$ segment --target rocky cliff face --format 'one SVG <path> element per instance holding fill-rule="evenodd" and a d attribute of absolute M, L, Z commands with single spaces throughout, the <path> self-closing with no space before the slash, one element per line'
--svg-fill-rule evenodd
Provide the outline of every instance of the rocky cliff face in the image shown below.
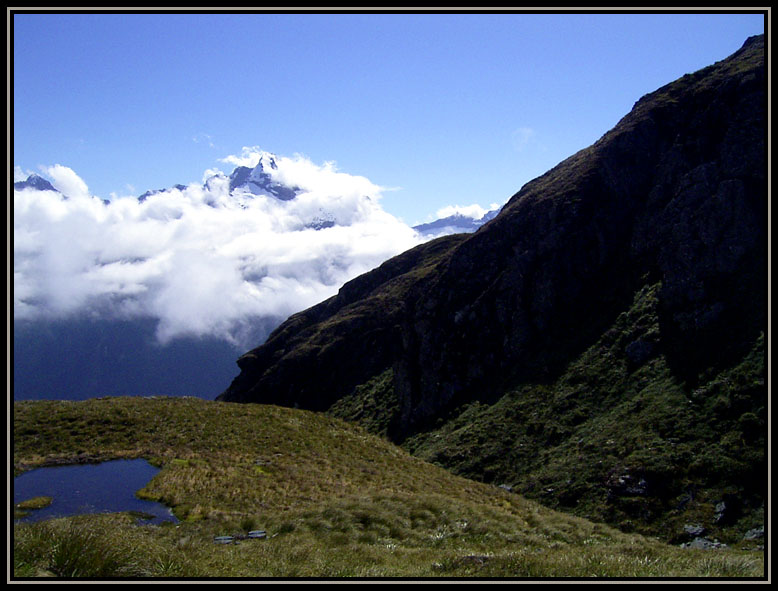
<path fill-rule="evenodd" d="M 501 214 L 481 231 L 457 247 L 413 309 L 402 329 L 403 348 L 396 370 L 396 387 L 408 403 L 406 425 L 436 415 L 443 405 L 502 389 L 506 384 L 552 376 L 608 327 L 643 283 L 661 281 L 660 318 L 662 341 L 678 371 L 689 376 L 742 355 L 765 326 L 766 268 L 765 83 L 761 40 L 753 39 L 728 60 L 669 85 L 641 99 L 630 114 L 593 146 L 580 152 L 525 187 L 509 201 Z"/>
<path fill-rule="evenodd" d="M 629 114 L 597 142 L 523 187 L 495 218 L 472 236 L 441 239 L 412 250 L 346 285 L 336 297 L 292 317 L 261 346 L 239 358 L 240 374 L 219 398 L 226 401 L 265 402 L 324 410 L 387 368 L 393 369 L 393 387 L 400 404 L 391 435 L 400 440 L 461 401 L 492 398 L 511 384 L 550 378 L 595 340 L 628 305 L 640 286 L 661 281 L 660 307 L 661 343 L 676 371 L 691 380 L 704 368 L 726 364 L 744 354 L 765 325 L 766 257 L 765 67 L 763 37 L 754 37 L 728 59 L 676 81 L 640 99 Z"/>

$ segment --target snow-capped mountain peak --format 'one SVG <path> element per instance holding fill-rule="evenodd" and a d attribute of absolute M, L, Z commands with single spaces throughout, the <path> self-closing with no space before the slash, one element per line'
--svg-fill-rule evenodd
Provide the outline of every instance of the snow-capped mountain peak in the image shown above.
<path fill-rule="evenodd" d="M 458 212 L 431 222 L 413 226 L 413 229 L 423 236 L 429 237 L 440 236 L 455 233 L 467 233 L 474 232 L 487 222 L 494 218 L 502 208 L 498 207 L 489 211 L 480 217 L 475 217 Z"/>
<path fill-rule="evenodd" d="M 285 201 L 296 197 L 300 189 L 296 187 L 290 187 L 274 179 L 275 173 L 278 169 L 275 155 L 268 152 L 261 152 L 258 162 L 253 168 L 246 166 L 238 166 L 229 177 L 230 182 L 229 186 L 230 192 L 238 191 L 250 193 L 254 195 L 270 195 Z"/>

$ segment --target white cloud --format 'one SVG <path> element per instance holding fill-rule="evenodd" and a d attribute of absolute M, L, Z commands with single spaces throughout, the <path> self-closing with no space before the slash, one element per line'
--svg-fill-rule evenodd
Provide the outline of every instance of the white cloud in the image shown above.
<path fill-rule="evenodd" d="M 216 147 L 214 143 L 211 135 L 204 133 L 200 133 L 192 137 L 192 141 L 195 143 L 203 143 L 207 144 L 211 149 Z"/>
<path fill-rule="evenodd" d="M 224 176 L 224 173 L 220 169 L 214 168 L 212 169 L 208 169 L 203 173 L 202 178 L 202 182 L 204 183 L 210 179 L 215 176 Z"/>
<path fill-rule="evenodd" d="M 283 318 L 335 294 L 345 282 L 422 241 L 411 228 L 384 211 L 379 204 L 382 189 L 363 177 L 338 172 L 331 163 L 319 166 L 302 157 L 276 158 L 275 179 L 300 188 L 296 199 L 282 201 L 271 196 L 229 195 L 227 177 L 218 171 L 206 171 L 207 186 L 194 183 L 183 190 L 173 189 L 154 194 L 140 203 L 135 197 L 114 197 L 109 204 L 89 195 L 87 185 L 69 168 L 58 165 L 44 169 L 62 194 L 29 190 L 14 191 L 14 318 L 49 318 L 96 313 L 117 317 L 148 317 L 158 320 L 158 339 L 163 342 L 182 336 L 213 336 L 234 342 L 249 331 L 245 328 L 262 318 Z M 227 157 L 225 161 L 250 164 L 258 150 L 246 148 L 241 156 Z M 245 347 L 257 343 L 237 343 Z"/>
<path fill-rule="evenodd" d="M 71 169 L 59 164 L 44 169 L 46 173 L 52 180 L 52 185 L 66 196 L 76 198 L 89 198 L 89 193 L 88 188 L 85 182 Z"/>
<path fill-rule="evenodd" d="M 20 182 L 26 180 L 33 172 L 28 170 L 27 171 L 23 170 L 20 166 L 14 166 L 14 182 Z"/>
<path fill-rule="evenodd" d="M 241 155 L 229 155 L 219 160 L 236 166 L 255 167 L 259 161 L 259 159 L 264 152 L 259 147 L 256 146 L 252 147 L 243 147 L 242 150 Z"/>
<path fill-rule="evenodd" d="M 512 132 L 511 139 L 514 149 L 519 152 L 524 151 L 536 136 L 535 130 L 529 127 L 520 127 Z"/>

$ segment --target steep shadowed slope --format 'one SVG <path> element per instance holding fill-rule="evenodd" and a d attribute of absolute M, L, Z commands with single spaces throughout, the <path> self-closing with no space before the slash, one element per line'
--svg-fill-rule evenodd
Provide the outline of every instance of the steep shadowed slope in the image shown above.
<path fill-rule="evenodd" d="M 396 441 L 410 441 L 422 451 L 424 435 L 459 416 L 462 407 L 475 402 L 490 405 L 526 384 L 555 384 L 618 324 L 620 316 L 634 311 L 639 293 L 651 291 L 651 321 L 621 326 L 617 352 L 628 375 L 620 386 L 627 393 L 629 381 L 659 356 L 680 393 L 702 392 L 716 377 L 737 366 L 757 348 L 766 325 L 767 275 L 766 88 L 763 36 L 752 37 L 731 57 L 665 86 L 639 100 L 631 112 L 597 142 L 526 185 L 478 233 L 435 240 L 391 260 L 374 271 L 347 284 L 336 297 L 291 318 L 261 346 L 239 358 L 241 373 L 218 399 L 228 401 L 272 403 L 332 412 L 365 423 Z M 467 475 L 496 480 L 522 472 L 497 463 L 492 471 L 475 457 Z M 765 394 L 763 384 L 737 414 L 752 413 L 759 429 Z M 455 466 L 450 454 L 440 454 L 440 464 Z M 570 400 L 558 412 L 577 412 Z M 601 350 L 613 354 L 611 342 Z M 596 404 L 586 412 L 597 414 Z"/>

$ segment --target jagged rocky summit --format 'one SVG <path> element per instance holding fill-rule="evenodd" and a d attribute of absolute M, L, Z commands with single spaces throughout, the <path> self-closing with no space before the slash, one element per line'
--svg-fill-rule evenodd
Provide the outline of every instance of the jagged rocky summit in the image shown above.
<path fill-rule="evenodd" d="M 337 295 L 288 319 L 261 345 L 238 358 L 240 372 L 218 400 L 278 404 L 328 412 L 361 423 L 399 443 L 415 454 L 470 477 L 501 484 L 553 506 L 673 540 L 688 522 L 699 522 L 729 544 L 725 529 L 743 532 L 761 525 L 766 484 L 764 347 L 767 301 L 767 244 L 766 79 L 763 36 L 756 36 L 730 57 L 642 97 L 619 123 L 596 142 L 521 188 L 492 220 L 474 233 L 451 235 L 422 244 L 344 285 Z M 729 507 L 725 520 L 715 510 L 725 498 Z"/>
<path fill-rule="evenodd" d="M 281 200 L 287 201 L 294 198 L 300 190 L 298 187 L 290 187 L 273 179 L 272 172 L 278 169 L 274 155 L 269 153 L 263 153 L 258 162 L 253 168 L 245 166 L 239 166 L 232 172 L 229 178 L 229 191 L 241 190 L 256 195 L 271 195 Z"/>
<path fill-rule="evenodd" d="M 14 189 L 20 191 L 26 189 L 31 189 L 39 191 L 51 191 L 58 192 L 50 182 L 36 174 L 31 174 L 23 181 L 18 181 L 14 183 Z"/>
<path fill-rule="evenodd" d="M 63 194 L 47 180 L 40 176 L 34 173 L 29 175 L 26 180 L 14 182 L 14 190 L 17 191 L 29 190 L 40 191 L 49 191 L 60 194 L 65 201 L 69 197 Z M 108 200 L 103 199 L 102 204 L 109 204 Z"/>
<path fill-rule="evenodd" d="M 304 190 L 297 186 L 286 184 L 278 178 L 276 171 L 278 171 L 277 156 L 270 152 L 262 152 L 255 166 L 237 166 L 228 177 L 228 189 L 231 195 L 241 195 L 250 197 L 263 195 L 272 197 L 282 201 L 294 200 Z M 472 233 L 497 215 L 499 209 L 488 212 L 480 218 L 457 214 L 414 226 L 413 229 L 426 239 L 454 233 Z M 331 213 L 322 211 L 320 216 L 310 222 L 308 227 L 319 230 L 335 226 L 337 223 Z M 148 191 L 138 198 L 143 201 L 150 196 L 165 190 L 163 189 Z M 205 181 L 204 185 L 207 189 L 216 179 L 226 175 L 215 175 Z M 178 184 L 172 188 L 183 191 L 188 187 Z"/>
<path fill-rule="evenodd" d="M 283 201 L 294 199 L 300 191 L 300 187 L 290 187 L 275 179 L 273 174 L 278 168 L 275 155 L 269 152 L 261 152 L 257 164 L 252 167 L 248 166 L 237 166 L 228 177 L 228 187 L 231 194 L 265 195 L 274 197 Z M 163 192 L 170 189 L 159 189 L 147 191 L 139 197 L 139 201 L 144 201 L 152 195 Z M 216 178 L 226 176 L 220 173 L 211 177 L 204 182 L 204 187 L 208 188 Z M 187 185 L 177 184 L 172 188 L 182 191 L 186 189 Z"/>

